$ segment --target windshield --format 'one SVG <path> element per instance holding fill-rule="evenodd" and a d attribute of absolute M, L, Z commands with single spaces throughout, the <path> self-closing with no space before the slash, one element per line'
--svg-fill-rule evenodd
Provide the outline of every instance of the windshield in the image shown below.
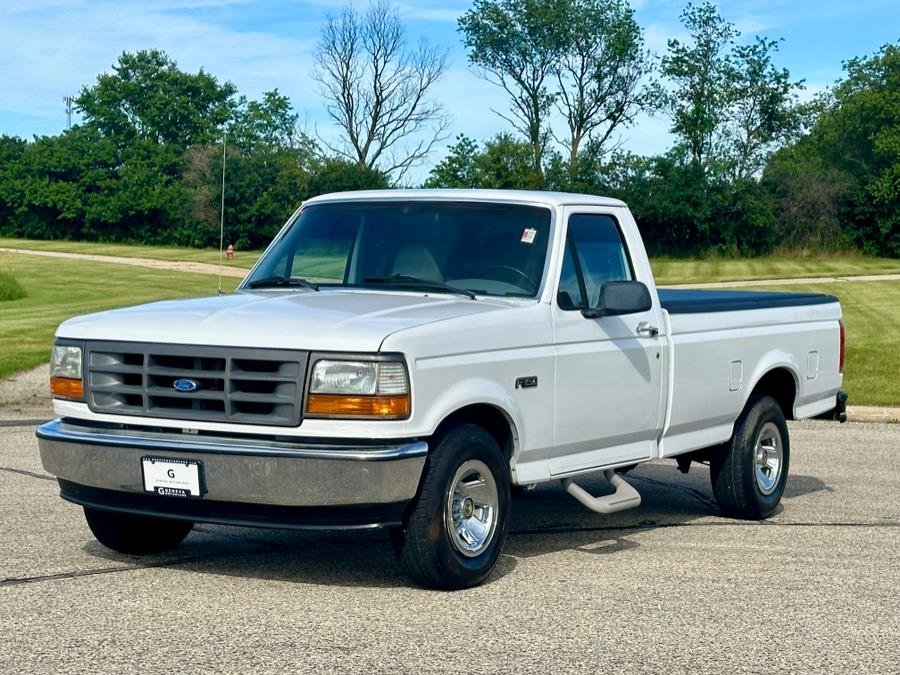
<path fill-rule="evenodd" d="M 540 286 L 548 247 L 551 213 L 548 208 L 507 204 L 408 201 L 317 203 L 305 209 L 263 258 L 244 287 L 300 288 L 342 286 L 506 296 L 534 297 Z"/>

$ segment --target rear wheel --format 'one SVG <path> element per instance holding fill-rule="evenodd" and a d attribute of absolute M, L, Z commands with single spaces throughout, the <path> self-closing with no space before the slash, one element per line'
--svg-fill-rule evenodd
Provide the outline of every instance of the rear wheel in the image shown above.
<path fill-rule="evenodd" d="M 784 415 L 779 405 L 773 398 L 766 396 L 751 401 L 736 424 L 733 437 L 710 462 L 710 473 L 714 495 L 720 507 L 727 514 L 746 519 L 763 519 L 772 514 L 778 505 L 784 492 L 788 474 L 790 454 L 789 436 Z"/>
<path fill-rule="evenodd" d="M 491 573 L 499 557 L 508 530 L 510 510 L 510 483 L 507 462 L 493 437 L 484 429 L 476 425 L 467 424 L 450 431 L 429 455 L 423 475 L 421 488 L 404 527 L 399 534 L 398 549 L 399 559 L 410 576 L 422 586 L 440 589 L 460 589 L 478 585 Z"/>
<path fill-rule="evenodd" d="M 147 554 L 160 552 L 172 549 L 178 546 L 192 529 L 194 523 L 187 521 L 141 516 L 101 510 L 84 507 L 85 518 L 91 531 L 99 542 L 108 548 L 122 553 L 133 554 Z"/>

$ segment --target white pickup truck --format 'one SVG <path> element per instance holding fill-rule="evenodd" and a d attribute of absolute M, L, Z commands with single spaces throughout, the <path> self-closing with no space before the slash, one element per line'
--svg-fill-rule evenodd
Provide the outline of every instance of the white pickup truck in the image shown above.
<path fill-rule="evenodd" d="M 332 194 L 309 200 L 293 215 L 234 294 L 157 303 L 74 318 L 59 326 L 50 369 L 55 419 L 37 429 L 43 466 L 58 478 L 62 498 L 81 505 L 95 538 L 112 549 L 138 554 L 178 546 L 196 522 L 301 528 L 392 528 L 401 562 L 415 581 L 429 587 L 462 589 L 488 577 L 501 552 L 510 520 L 511 494 L 518 488 L 560 479 L 567 492 L 594 512 L 609 513 L 640 505 L 640 496 L 622 475 L 630 465 L 670 457 L 685 472 L 692 461 L 709 461 L 713 493 L 723 511 L 736 517 L 764 519 L 777 508 L 788 478 L 790 450 L 786 420 L 843 412 L 842 377 L 844 338 L 839 301 L 827 295 L 657 289 L 637 226 L 624 202 L 594 196 L 538 192 L 405 190 Z M 612 493 L 594 497 L 575 482 L 590 472 L 604 472 Z"/>

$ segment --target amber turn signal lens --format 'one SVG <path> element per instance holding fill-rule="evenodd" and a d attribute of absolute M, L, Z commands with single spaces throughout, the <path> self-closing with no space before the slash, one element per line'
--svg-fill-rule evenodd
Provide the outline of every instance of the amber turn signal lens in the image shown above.
<path fill-rule="evenodd" d="M 84 393 L 82 380 L 54 376 L 50 378 L 50 388 L 52 396 L 56 398 L 78 401 L 84 401 Z"/>
<path fill-rule="evenodd" d="M 409 395 L 383 396 L 352 396 L 325 394 L 310 394 L 307 399 L 306 412 L 310 414 L 349 417 L 357 416 L 394 419 L 408 417 L 410 410 L 410 402 Z"/>

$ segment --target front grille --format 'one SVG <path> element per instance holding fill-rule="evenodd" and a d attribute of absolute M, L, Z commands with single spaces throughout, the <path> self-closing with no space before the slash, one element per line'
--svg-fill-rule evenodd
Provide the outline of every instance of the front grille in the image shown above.
<path fill-rule="evenodd" d="M 96 412 L 139 416 L 282 426 L 295 426 L 300 423 L 303 385 L 309 353 L 304 351 L 132 343 L 90 342 L 86 346 L 86 383 L 89 407 Z M 177 380 L 188 380 L 188 392 L 174 386 Z"/>

